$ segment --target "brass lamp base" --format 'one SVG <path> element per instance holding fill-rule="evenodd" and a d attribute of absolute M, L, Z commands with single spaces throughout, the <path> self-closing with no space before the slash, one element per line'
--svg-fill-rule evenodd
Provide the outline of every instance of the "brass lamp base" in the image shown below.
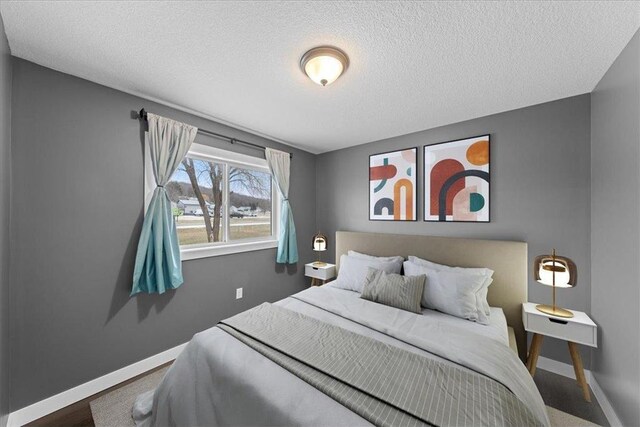
<path fill-rule="evenodd" d="M 570 318 L 574 316 L 574 315 L 571 311 L 561 308 L 548 305 L 538 304 L 540 305 L 536 305 L 536 309 L 541 312 L 554 316 L 566 318 Z"/>
<path fill-rule="evenodd" d="M 314 263 L 313 261 L 313 266 L 322 267 L 327 265 L 327 263 L 325 262 L 319 261 L 315 261 Z"/>

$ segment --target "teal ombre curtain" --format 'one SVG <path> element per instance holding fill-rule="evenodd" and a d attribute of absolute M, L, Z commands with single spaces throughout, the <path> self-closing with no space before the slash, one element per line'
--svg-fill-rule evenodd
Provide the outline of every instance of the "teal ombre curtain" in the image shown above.
<path fill-rule="evenodd" d="M 156 185 L 152 199 L 147 209 L 138 245 L 135 263 L 131 296 L 141 292 L 162 294 L 168 289 L 175 289 L 183 283 L 179 244 L 169 198 L 164 187 L 186 155 L 197 133 L 197 128 L 169 119 L 147 113 L 148 127 L 147 137 Z"/>
<path fill-rule="evenodd" d="M 265 155 L 267 162 L 274 180 L 282 196 L 282 202 L 280 216 L 280 227 L 278 239 L 278 245 L 276 262 L 293 264 L 298 262 L 298 254 L 296 232 L 292 211 L 288 198 L 290 177 L 290 154 L 285 152 L 266 148 Z"/>

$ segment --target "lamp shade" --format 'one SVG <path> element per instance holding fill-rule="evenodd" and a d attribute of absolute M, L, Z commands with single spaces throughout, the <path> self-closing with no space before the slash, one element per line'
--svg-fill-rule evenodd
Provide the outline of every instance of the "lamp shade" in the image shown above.
<path fill-rule="evenodd" d="M 313 236 L 312 243 L 312 249 L 315 251 L 319 252 L 326 251 L 327 249 L 327 237 L 319 232 Z"/>
<path fill-rule="evenodd" d="M 570 318 L 575 315 L 569 310 L 562 308 L 556 306 L 556 288 L 570 288 L 576 286 L 577 274 L 576 265 L 568 258 L 556 255 L 555 248 L 550 255 L 540 255 L 535 258 L 533 267 L 534 277 L 539 283 L 552 287 L 552 305 L 540 304 L 536 305 L 537 310 L 551 316 L 566 318 Z"/>
<path fill-rule="evenodd" d="M 535 258 L 533 267 L 534 277 L 539 283 L 550 286 L 554 286 L 554 275 L 555 277 L 555 287 L 562 288 L 568 288 L 576 286 L 577 274 L 576 266 L 573 261 L 568 258 L 556 255 L 541 255 Z"/>

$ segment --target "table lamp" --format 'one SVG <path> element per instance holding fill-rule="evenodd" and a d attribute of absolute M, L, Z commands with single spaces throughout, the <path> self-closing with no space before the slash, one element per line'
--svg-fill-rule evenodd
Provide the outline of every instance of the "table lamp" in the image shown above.
<path fill-rule="evenodd" d="M 536 257 L 534 261 L 534 278 L 540 283 L 552 287 L 553 291 L 552 306 L 548 305 L 540 304 L 536 306 L 537 310 L 549 315 L 567 318 L 573 317 L 573 312 L 556 306 L 556 288 L 568 288 L 576 286 L 577 272 L 576 267 L 573 261 L 568 258 L 556 255 L 554 248 L 551 255 L 541 255 Z"/>
<path fill-rule="evenodd" d="M 320 261 L 320 253 L 327 250 L 327 237 L 319 232 L 313 236 L 312 245 L 312 249 L 318 253 L 318 259 L 312 264 L 315 266 L 325 266 L 327 263 Z"/>

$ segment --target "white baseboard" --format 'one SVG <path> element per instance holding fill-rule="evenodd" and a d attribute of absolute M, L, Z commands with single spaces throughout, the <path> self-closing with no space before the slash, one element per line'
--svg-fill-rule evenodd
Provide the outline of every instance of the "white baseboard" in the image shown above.
<path fill-rule="evenodd" d="M 544 357 L 540 356 L 537 362 L 537 368 L 539 368 L 568 378 L 576 379 L 574 371 L 573 366 L 569 364 Z M 585 369 L 584 372 L 587 383 L 591 385 L 592 377 L 590 370 Z"/>
<path fill-rule="evenodd" d="M 593 376 L 590 370 L 585 370 L 585 377 L 587 382 L 590 386 L 593 393 L 604 413 L 611 427 L 623 426 L 606 395 Z M 537 367 L 559 375 L 575 379 L 575 373 L 572 365 L 566 363 L 560 362 L 541 356 L 538 359 Z"/>
<path fill-rule="evenodd" d="M 13 412 L 8 415 L 7 427 L 19 427 L 93 395 L 164 364 L 175 359 L 182 351 L 188 343 L 184 343 L 175 347 L 90 381 Z"/>
<path fill-rule="evenodd" d="M 618 417 L 608 398 L 595 379 L 592 376 L 592 380 L 590 385 L 594 395 L 598 401 L 611 427 L 622 427 L 623 425 L 621 421 Z"/>

